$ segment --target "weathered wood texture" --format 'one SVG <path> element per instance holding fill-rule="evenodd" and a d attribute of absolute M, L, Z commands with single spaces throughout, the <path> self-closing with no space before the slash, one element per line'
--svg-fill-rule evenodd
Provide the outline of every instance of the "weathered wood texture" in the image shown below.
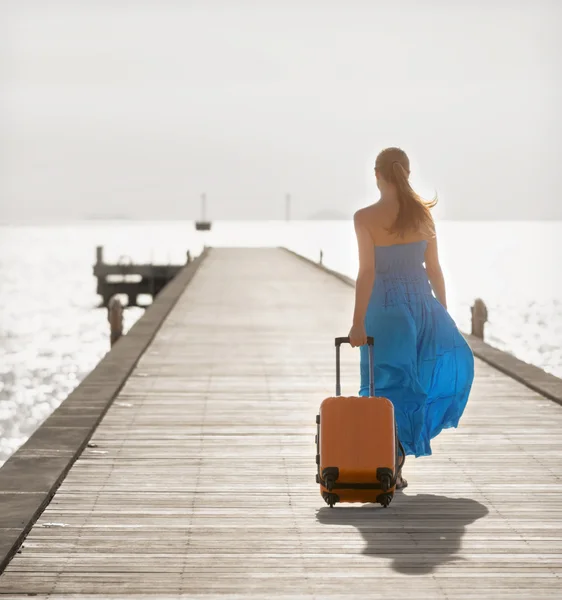
<path fill-rule="evenodd" d="M 326 508 L 314 483 L 315 417 L 320 400 L 334 391 L 334 336 L 347 333 L 353 298 L 351 290 L 339 280 L 279 250 L 224 250 L 212 250 L 91 438 L 97 446 L 84 451 L 0 580 L 0 593 L 14 599 L 33 592 L 39 598 L 133 597 L 230 599 L 255 598 L 335 598 L 500 599 L 560 598 L 562 566 L 562 408 L 478 360 L 474 391 L 460 429 L 443 433 L 433 444 L 434 457 L 407 461 L 405 472 L 411 486 L 387 508 L 364 506 Z M 349 349 L 342 352 L 344 391 L 355 391 L 358 379 L 358 351 Z"/>

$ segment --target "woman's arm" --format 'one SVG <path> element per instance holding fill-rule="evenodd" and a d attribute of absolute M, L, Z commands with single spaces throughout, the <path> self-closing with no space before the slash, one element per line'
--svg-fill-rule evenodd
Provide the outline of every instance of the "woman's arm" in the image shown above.
<path fill-rule="evenodd" d="M 364 216 L 361 210 L 354 214 L 354 224 L 357 238 L 359 257 L 359 268 L 356 282 L 355 299 L 355 305 L 353 319 L 353 324 L 349 335 L 352 346 L 359 346 L 366 343 L 366 335 L 364 325 L 364 320 L 371 295 L 375 279 L 375 255 L 374 244 L 367 228 L 364 222 Z"/>
<path fill-rule="evenodd" d="M 429 241 L 425 254 L 425 261 L 428 277 L 437 299 L 447 309 L 446 290 L 443 273 L 439 261 L 437 240 L 436 235 Z"/>

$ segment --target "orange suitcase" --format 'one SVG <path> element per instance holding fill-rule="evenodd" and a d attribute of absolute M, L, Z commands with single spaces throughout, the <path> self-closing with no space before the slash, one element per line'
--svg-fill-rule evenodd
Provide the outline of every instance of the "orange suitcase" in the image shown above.
<path fill-rule="evenodd" d="M 318 470 L 316 478 L 323 498 L 331 508 L 338 502 L 378 503 L 387 508 L 394 495 L 397 475 L 400 471 L 405 459 L 404 451 L 398 439 L 393 406 L 389 399 L 374 396 L 373 367 L 374 339 L 368 336 L 370 372 L 370 397 L 342 397 L 340 381 L 340 345 L 349 342 L 348 336 L 335 339 L 336 353 L 336 396 L 327 398 L 322 402 L 317 419 L 317 454 L 316 459 Z"/>

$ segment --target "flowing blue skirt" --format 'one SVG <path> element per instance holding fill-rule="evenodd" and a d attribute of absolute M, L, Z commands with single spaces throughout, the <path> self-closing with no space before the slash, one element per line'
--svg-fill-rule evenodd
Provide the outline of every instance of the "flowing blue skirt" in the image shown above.
<path fill-rule="evenodd" d="M 474 358 L 470 348 L 447 311 L 432 294 L 426 277 L 390 277 L 378 274 L 365 319 L 366 334 L 374 337 L 374 372 L 375 394 L 390 399 L 394 406 L 399 437 L 407 455 L 423 456 L 432 454 L 430 441 L 445 428 L 457 427 L 467 403 L 474 376 Z M 361 396 L 369 396 L 369 373 L 368 346 L 361 346 Z"/>

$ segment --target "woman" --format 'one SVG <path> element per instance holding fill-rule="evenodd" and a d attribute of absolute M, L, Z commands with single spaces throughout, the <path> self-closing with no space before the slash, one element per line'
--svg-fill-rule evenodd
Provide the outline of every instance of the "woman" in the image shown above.
<path fill-rule="evenodd" d="M 349 335 L 352 346 L 361 346 L 361 397 L 369 394 L 369 365 L 366 338 L 373 335 L 375 342 L 374 378 L 377 396 L 388 397 L 394 405 L 399 437 L 407 455 L 423 456 L 431 454 L 430 440 L 444 429 L 457 426 L 465 408 L 473 380 L 474 364 L 472 352 L 447 311 L 445 283 L 439 261 L 435 228 L 430 211 L 437 201 L 425 202 L 415 193 L 408 181 L 410 170 L 408 156 L 400 148 L 387 148 L 376 158 L 375 173 L 381 196 L 377 203 L 356 212 L 354 220 L 359 250 L 359 271 L 357 279 L 353 323 Z M 398 489 L 406 487 L 407 483 L 400 473 L 397 484 Z"/>

